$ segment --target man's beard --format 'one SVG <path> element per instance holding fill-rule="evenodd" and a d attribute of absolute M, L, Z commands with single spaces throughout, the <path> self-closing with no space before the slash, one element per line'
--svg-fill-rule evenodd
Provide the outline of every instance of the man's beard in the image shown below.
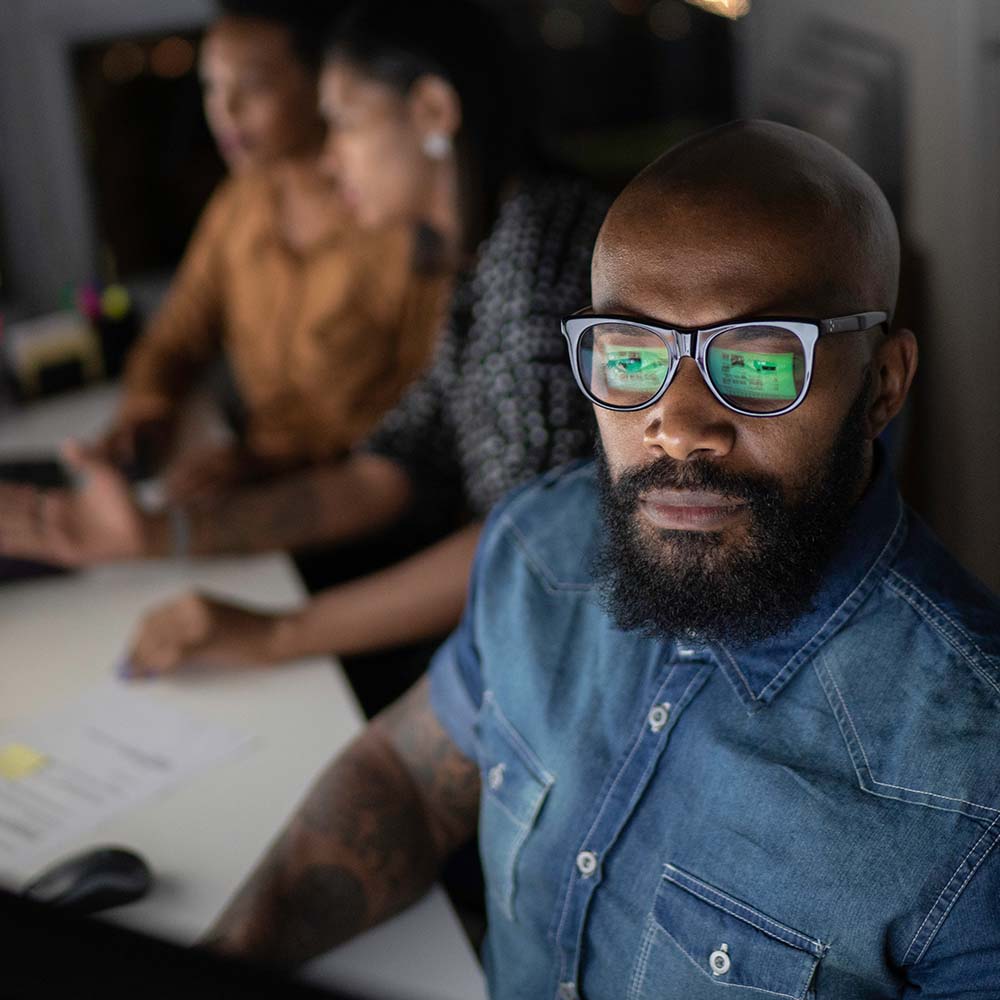
<path fill-rule="evenodd" d="M 800 481 L 810 484 L 794 503 L 787 502 L 780 481 L 773 476 L 729 473 L 710 459 L 674 460 L 667 455 L 638 470 L 625 472 L 613 483 L 599 437 L 596 446 L 600 510 L 604 535 L 594 568 L 605 607 L 619 628 L 661 638 L 682 634 L 700 641 L 744 645 L 781 633 L 809 610 L 830 558 L 840 542 L 866 471 L 864 426 L 871 380 L 869 373 L 829 452 Z M 741 500 L 748 515 L 746 533 L 740 540 L 726 539 L 723 532 L 639 529 L 638 499 L 643 493 L 658 488 L 706 491 Z"/>

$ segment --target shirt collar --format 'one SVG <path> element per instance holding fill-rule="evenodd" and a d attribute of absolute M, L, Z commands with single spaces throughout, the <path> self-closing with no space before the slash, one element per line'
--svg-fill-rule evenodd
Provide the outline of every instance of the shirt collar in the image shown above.
<path fill-rule="evenodd" d="M 328 226 L 309 244 L 297 250 L 291 249 L 280 231 L 277 168 L 268 171 L 264 169 L 256 179 L 261 187 L 260 195 L 247 206 L 244 222 L 247 244 L 253 253 L 260 254 L 276 249 L 306 258 L 342 241 L 347 233 L 348 225 L 344 211 L 331 212 Z"/>
<path fill-rule="evenodd" d="M 795 674 L 849 619 L 878 583 L 904 540 L 906 529 L 905 510 L 883 448 L 876 442 L 875 471 L 872 481 L 850 517 L 843 544 L 832 559 L 813 602 L 813 608 L 780 635 L 747 647 L 713 645 L 710 650 L 746 707 L 752 711 L 769 704 Z"/>

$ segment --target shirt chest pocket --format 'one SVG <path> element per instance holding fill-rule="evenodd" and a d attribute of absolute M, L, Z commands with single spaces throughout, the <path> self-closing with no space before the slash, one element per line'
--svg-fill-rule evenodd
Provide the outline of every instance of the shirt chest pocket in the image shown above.
<path fill-rule="evenodd" d="M 484 694 L 481 712 L 477 723 L 482 787 L 480 814 L 480 848 L 486 885 L 490 896 L 506 917 L 513 920 L 519 854 L 536 821 L 554 778 L 543 766 L 533 751 L 502 713 L 491 691 Z"/>
<path fill-rule="evenodd" d="M 813 989 L 817 967 L 829 948 L 823 942 L 801 933 L 667 863 L 652 910 L 646 920 L 642 942 L 631 979 L 628 1000 L 701 1000 L 705 998 L 780 998 L 802 1000 L 815 996 Z"/>

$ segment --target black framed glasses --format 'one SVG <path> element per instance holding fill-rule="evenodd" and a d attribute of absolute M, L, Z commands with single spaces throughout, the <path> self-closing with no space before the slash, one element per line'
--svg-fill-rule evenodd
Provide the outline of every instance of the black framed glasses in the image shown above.
<path fill-rule="evenodd" d="M 567 340 L 573 372 L 580 389 L 595 404 L 614 411 L 632 411 L 646 408 L 660 399 L 671 383 L 682 357 L 693 357 L 713 396 L 728 409 L 743 415 L 762 417 L 780 416 L 793 410 L 804 400 L 812 378 L 815 344 L 822 334 L 865 331 L 888 321 L 886 312 L 869 311 L 825 320 L 762 318 L 704 328 L 667 327 L 632 317 L 594 315 L 584 311 L 562 320 L 562 331 Z"/>

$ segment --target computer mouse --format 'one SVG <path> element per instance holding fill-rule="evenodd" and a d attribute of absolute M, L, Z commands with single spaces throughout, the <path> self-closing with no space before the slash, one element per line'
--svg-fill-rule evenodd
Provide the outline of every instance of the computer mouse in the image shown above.
<path fill-rule="evenodd" d="M 152 874 L 146 862 L 134 852 L 120 847 L 105 847 L 87 851 L 63 860 L 45 871 L 25 887 L 22 894 L 29 898 L 81 915 L 91 914 L 138 900 L 148 892 L 152 885 Z"/>

